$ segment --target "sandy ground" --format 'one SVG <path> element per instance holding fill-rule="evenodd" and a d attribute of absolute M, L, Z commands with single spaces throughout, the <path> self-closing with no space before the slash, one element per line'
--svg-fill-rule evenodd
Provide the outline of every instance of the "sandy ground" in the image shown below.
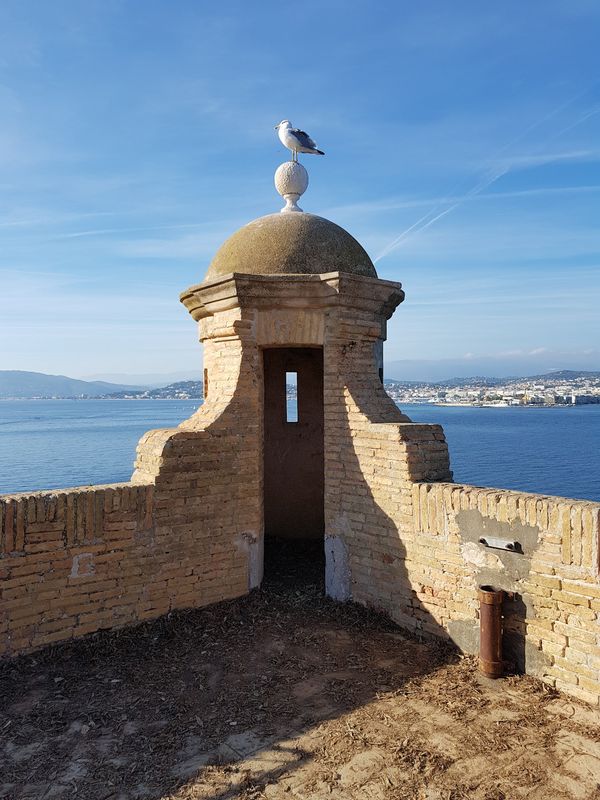
<path fill-rule="evenodd" d="M 521 676 L 490 683 L 478 678 L 474 661 L 401 635 L 387 620 L 353 605 L 337 605 L 322 598 L 318 581 L 293 589 L 286 582 L 274 583 L 247 598 L 199 611 L 181 613 L 125 631 L 102 634 L 0 665 L 0 798 L 119 800 L 156 797 L 165 800 L 353 799 L 490 800 L 581 798 L 600 800 L 600 714 Z"/>

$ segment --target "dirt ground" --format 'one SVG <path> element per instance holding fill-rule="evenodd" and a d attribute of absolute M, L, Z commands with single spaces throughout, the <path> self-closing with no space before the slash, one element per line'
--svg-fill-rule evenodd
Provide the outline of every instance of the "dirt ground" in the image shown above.
<path fill-rule="evenodd" d="M 198 611 L 173 614 L 162 620 L 60 646 L 0 665 L 0 798 L 115 800 L 151 798 L 166 800 L 286 800 L 290 798 L 350 800 L 416 799 L 423 800 L 491 800 L 580 798 L 600 800 L 600 714 L 523 676 L 488 683 L 478 678 L 474 661 L 404 636 L 386 619 L 351 604 L 339 605 L 324 599 L 318 578 L 297 586 L 282 570 L 281 577 L 247 598 Z"/>

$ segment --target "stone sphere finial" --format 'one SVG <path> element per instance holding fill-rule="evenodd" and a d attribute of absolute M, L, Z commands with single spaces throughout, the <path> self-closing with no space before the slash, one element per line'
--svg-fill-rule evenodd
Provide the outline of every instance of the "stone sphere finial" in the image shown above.
<path fill-rule="evenodd" d="M 281 213 L 298 212 L 302 212 L 302 209 L 296 204 L 299 198 L 306 191 L 309 181 L 307 170 L 299 162 L 293 161 L 289 161 L 280 165 L 275 173 L 274 180 L 275 186 L 278 192 L 286 201 L 285 207 L 281 209 Z"/>

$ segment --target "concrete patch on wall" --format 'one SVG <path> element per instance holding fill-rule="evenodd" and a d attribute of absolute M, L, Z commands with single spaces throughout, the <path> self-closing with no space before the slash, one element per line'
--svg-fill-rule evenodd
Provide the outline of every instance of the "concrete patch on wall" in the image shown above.
<path fill-rule="evenodd" d="M 536 527 L 525 525 L 518 520 L 508 523 L 484 516 L 479 510 L 471 509 L 457 512 L 456 519 L 464 553 L 465 544 L 470 546 L 468 552 L 473 560 L 476 549 L 481 553 L 478 565 L 482 568 L 496 570 L 503 575 L 509 583 L 525 579 L 529 574 L 531 566 L 531 557 L 539 545 L 540 530 Z M 478 542 L 481 537 L 503 539 L 518 542 L 522 552 L 512 552 L 503 550 L 491 549 Z M 509 589 L 512 587 L 503 584 L 500 588 Z"/>
<path fill-rule="evenodd" d="M 461 545 L 461 552 L 466 562 L 480 569 L 489 569 L 502 571 L 506 568 L 499 557 L 496 553 L 488 551 L 484 546 L 474 542 L 466 542 Z"/>
<path fill-rule="evenodd" d="M 541 533 L 537 527 L 523 524 L 519 519 L 509 523 L 485 516 L 475 509 L 458 511 L 456 518 L 461 539 L 461 551 L 466 562 L 476 570 L 475 579 L 477 586 L 490 585 L 513 594 L 506 597 L 503 605 L 504 625 L 504 658 L 520 671 L 526 671 L 530 674 L 541 674 L 549 659 L 526 638 L 526 620 L 535 619 L 535 605 L 529 595 L 523 592 L 523 585 L 529 577 L 531 568 L 531 559 L 539 545 Z M 449 623 L 449 632 L 455 642 L 467 652 L 476 652 L 479 642 L 478 621 L 462 620 Z M 512 552 L 499 549 L 491 549 L 478 541 L 483 537 L 517 542 L 521 552 Z"/>
<path fill-rule="evenodd" d="M 350 578 L 350 571 L 348 557 L 348 550 L 344 541 L 341 537 L 334 535 L 326 535 L 324 543 L 325 547 L 325 561 L 326 565 L 325 574 L 325 578 L 326 594 L 333 599 L 339 601 L 345 601 L 351 599 Z"/>
<path fill-rule="evenodd" d="M 262 536 L 250 531 L 245 531 L 238 536 L 235 541 L 236 547 L 247 555 L 248 573 L 248 589 L 249 591 L 260 586 L 262 582 L 264 569 L 264 540 Z"/>
<path fill-rule="evenodd" d="M 95 575 L 94 553 L 81 553 L 73 557 L 72 567 L 70 575 L 70 578 L 86 577 Z"/>

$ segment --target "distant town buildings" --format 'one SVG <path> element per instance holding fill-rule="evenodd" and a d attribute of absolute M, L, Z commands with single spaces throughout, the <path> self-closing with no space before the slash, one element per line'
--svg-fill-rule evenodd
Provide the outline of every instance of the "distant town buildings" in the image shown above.
<path fill-rule="evenodd" d="M 457 380 L 440 383 L 408 383 L 392 380 L 384 380 L 387 393 L 396 402 L 402 404 L 428 404 L 488 407 L 531 406 L 564 406 L 590 404 L 600 404 L 600 374 L 571 373 L 571 377 L 565 377 L 565 373 L 558 373 L 556 377 L 548 376 L 501 380 L 481 378 Z M 137 399 L 198 399 L 203 397 L 202 381 L 187 381 L 157 389 L 113 393 L 110 398 Z M 288 385 L 287 390 L 288 399 L 296 396 L 296 386 Z"/>
<path fill-rule="evenodd" d="M 600 375 L 568 377 L 559 372 L 554 378 L 551 374 L 542 377 L 511 379 L 504 382 L 486 379 L 466 379 L 458 385 L 457 381 L 433 384 L 428 383 L 416 384 L 409 384 L 396 381 L 385 381 L 387 393 L 398 403 L 427 403 L 445 405 L 503 407 L 516 406 L 562 406 L 592 404 L 600 404 Z"/>
<path fill-rule="evenodd" d="M 436 383 L 420 382 L 405 382 L 385 378 L 384 383 L 388 395 L 399 404 L 425 404 L 497 407 L 522 406 L 567 406 L 591 404 L 600 404 L 600 372 L 584 372 L 565 371 L 546 375 L 515 379 L 475 378 L 456 379 Z M 0 399 L 67 399 L 196 400 L 203 400 L 203 381 L 189 380 L 170 384 L 159 388 L 131 388 L 102 395 L 92 391 L 94 387 L 90 383 L 90 391 L 85 393 L 46 391 L 15 390 L 2 393 L 0 385 Z M 287 385 L 288 400 L 296 396 L 296 385 Z"/>

